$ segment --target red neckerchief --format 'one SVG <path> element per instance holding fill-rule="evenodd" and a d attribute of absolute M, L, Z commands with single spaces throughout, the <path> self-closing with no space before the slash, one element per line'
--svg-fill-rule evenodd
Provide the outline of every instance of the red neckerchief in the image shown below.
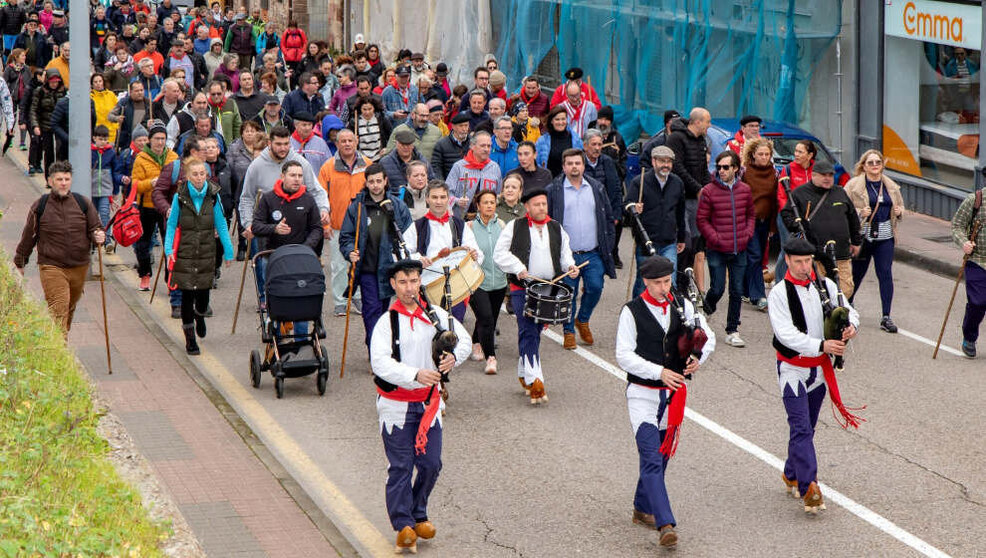
<path fill-rule="evenodd" d="M 490 158 L 482 162 L 475 159 L 472 149 L 470 149 L 465 156 L 464 159 L 466 162 L 466 168 L 471 169 L 481 170 L 491 162 Z"/>
<path fill-rule="evenodd" d="M 100 148 L 95 146 L 94 144 L 91 144 L 91 149 L 96 151 L 100 154 L 104 153 L 112 147 L 111 145 L 107 144 L 107 145 Z"/>
<path fill-rule="evenodd" d="M 565 103 L 564 103 L 568 117 L 570 123 L 574 124 L 576 129 L 581 126 L 575 123 L 581 122 L 582 114 L 587 101 L 583 98 L 578 107 L 573 107 L 570 102 L 566 99 Z"/>
<path fill-rule="evenodd" d="M 665 300 L 661 301 L 658 301 L 645 289 L 641 295 L 641 298 L 646 302 L 651 305 L 661 308 L 663 314 L 667 316 L 667 311 L 669 304 L 672 300 L 672 296 L 670 293 L 666 295 Z"/>
<path fill-rule="evenodd" d="M 283 189 L 283 179 L 278 179 L 274 185 L 273 190 L 277 196 L 283 199 L 287 202 L 293 201 L 299 198 L 306 193 L 306 187 L 303 183 L 296 192 L 292 194 L 286 193 Z"/>
<path fill-rule="evenodd" d="M 292 138 L 299 142 L 302 149 L 308 141 L 310 141 L 315 134 L 313 130 L 308 137 L 304 139 L 301 138 L 296 129 L 292 134 Z"/>
<path fill-rule="evenodd" d="M 429 220 L 434 221 L 444 225 L 448 223 L 450 218 L 450 215 L 448 211 L 441 217 L 436 216 L 429 210 L 424 216 Z"/>
<path fill-rule="evenodd" d="M 545 225 L 551 220 L 550 216 L 546 216 L 543 220 L 535 220 L 528 214 L 527 216 L 528 226 L 541 225 Z"/>
<path fill-rule="evenodd" d="M 393 85 L 395 89 L 400 94 L 402 98 L 403 106 L 410 106 L 409 101 L 409 97 L 410 81 L 406 87 L 403 90 L 395 80 Z"/>
<path fill-rule="evenodd" d="M 540 95 L 540 91 L 535 92 L 534 96 L 529 98 L 526 97 L 526 90 L 522 88 L 520 94 L 520 98 L 526 103 L 524 104 L 530 105 L 531 100 L 535 99 Z"/>
<path fill-rule="evenodd" d="M 431 324 L 420 306 L 416 307 L 413 313 L 408 311 L 404 305 L 399 300 L 395 300 L 390 306 L 389 310 L 393 310 L 405 316 L 409 317 L 411 330 L 413 331 L 414 325 L 414 319 L 416 318 L 427 324 Z M 398 332 L 392 332 L 393 335 L 398 335 Z"/>
<path fill-rule="evenodd" d="M 816 277 L 814 270 L 812 270 L 808 279 L 804 280 L 796 280 L 791 274 L 789 269 L 785 276 L 785 280 L 786 280 L 795 285 L 799 286 L 806 287 L 817 278 Z"/>
<path fill-rule="evenodd" d="M 208 104 L 218 110 L 221 110 L 224 106 L 226 101 L 226 97 L 224 96 L 221 102 L 217 104 L 213 102 L 211 96 L 210 96 L 208 100 Z"/>

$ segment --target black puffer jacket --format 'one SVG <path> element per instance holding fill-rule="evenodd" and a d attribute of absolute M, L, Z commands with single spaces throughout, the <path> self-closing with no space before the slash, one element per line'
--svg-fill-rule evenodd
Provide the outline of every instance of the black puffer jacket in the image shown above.
<path fill-rule="evenodd" d="M 465 139 L 460 145 L 451 133 L 438 141 L 434 146 L 431 159 L 431 164 L 436 174 L 441 180 L 445 180 L 454 164 L 465 156 L 469 149 L 469 139 Z"/>
<path fill-rule="evenodd" d="M 4 35 L 19 35 L 22 31 L 22 26 L 26 23 L 27 15 L 26 11 L 18 4 L 11 3 L 0 9 L 0 31 Z"/>
<path fill-rule="evenodd" d="M 38 127 L 43 132 L 48 132 L 52 130 L 52 117 L 58 100 L 67 95 L 67 90 L 61 82 L 57 89 L 51 89 L 48 85 L 48 80 L 54 75 L 60 75 L 57 69 L 52 68 L 46 71 L 45 78 L 47 82 L 34 90 L 30 111 L 29 120 L 30 128 Z"/>
<path fill-rule="evenodd" d="M 686 199 L 696 199 L 700 190 L 712 180 L 708 172 L 707 145 L 704 137 L 694 135 L 687 127 L 687 121 L 683 119 L 675 119 L 671 126 L 671 133 L 667 139 L 666 144 L 675 154 L 673 172 L 684 182 Z"/>

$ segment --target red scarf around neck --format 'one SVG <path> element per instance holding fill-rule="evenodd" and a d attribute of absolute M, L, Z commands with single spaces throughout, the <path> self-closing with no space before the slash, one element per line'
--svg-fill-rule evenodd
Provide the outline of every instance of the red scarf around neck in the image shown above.
<path fill-rule="evenodd" d="M 641 298 L 650 305 L 655 306 L 661 308 L 663 314 L 667 316 L 667 312 L 669 304 L 673 299 L 671 293 L 667 294 L 663 301 L 658 301 L 645 289 L 641 295 Z"/>
<path fill-rule="evenodd" d="M 551 220 L 550 216 L 546 216 L 543 220 L 535 220 L 528 214 L 527 216 L 528 226 L 541 225 L 545 225 Z"/>
<path fill-rule="evenodd" d="M 211 95 L 208 99 L 208 104 L 218 110 L 221 110 L 224 106 L 226 101 L 226 97 L 224 96 L 221 102 L 217 104 L 217 103 L 213 102 Z"/>
<path fill-rule="evenodd" d="M 795 285 L 799 286 L 806 287 L 816 279 L 816 276 L 814 270 L 812 270 L 808 279 L 802 281 L 794 278 L 788 269 L 784 279 Z"/>
<path fill-rule="evenodd" d="M 484 168 L 492 161 L 488 158 L 484 162 L 479 162 L 475 157 L 473 153 L 472 149 L 470 149 L 465 156 L 464 159 L 466 162 L 466 168 L 480 170 Z"/>
<path fill-rule="evenodd" d="M 296 129 L 292 134 L 292 138 L 299 142 L 302 147 L 315 135 L 314 131 L 311 132 L 307 138 L 302 139 Z"/>
<path fill-rule="evenodd" d="M 289 194 L 283 190 L 283 179 L 278 179 L 274 185 L 273 190 L 277 196 L 288 202 L 296 200 L 306 193 L 306 187 L 303 183 L 297 191 L 292 194 Z"/>
<path fill-rule="evenodd" d="M 430 211 L 424 215 L 429 220 L 437 222 L 441 224 L 445 224 L 449 222 L 450 216 L 448 210 L 443 216 L 439 217 L 435 215 Z"/>
<path fill-rule="evenodd" d="M 420 306 L 417 306 L 413 312 L 408 311 L 406 307 L 399 300 L 395 300 L 391 305 L 389 309 L 397 312 L 405 316 L 409 317 L 410 322 L 410 326 L 413 332 L 414 324 L 414 320 L 417 319 L 426 324 L 432 324 L 426 316 L 424 312 Z M 397 331 L 391 334 L 398 335 Z"/>

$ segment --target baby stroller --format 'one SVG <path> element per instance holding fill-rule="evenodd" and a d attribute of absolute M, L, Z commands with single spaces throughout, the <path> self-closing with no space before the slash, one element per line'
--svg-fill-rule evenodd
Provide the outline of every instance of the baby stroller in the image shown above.
<path fill-rule="evenodd" d="M 294 244 L 256 253 L 252 262 L 255 271 L 262 258 L 267 258 L 267 275 L 265 285 L 266 304 L 259 304 L 261 337 L 265 345 L 263 356 L 256 348 L 250 355 L 250 374 L 253 387 L 260 388 L 263 371 L 269 370 L 274 378 L 277 399 L 284 395 L 284 379 L 306 376 L 317 372 L 316 384 L 319 395 L 325 395 L 329 369 L 328 355 L 319 340 L 327 337 L 322 322 L 322 303 L 325 291 L 325 279 L 319 258 L 308 246 Z M 262 294 L 258 292 L 258 304 Z"/>

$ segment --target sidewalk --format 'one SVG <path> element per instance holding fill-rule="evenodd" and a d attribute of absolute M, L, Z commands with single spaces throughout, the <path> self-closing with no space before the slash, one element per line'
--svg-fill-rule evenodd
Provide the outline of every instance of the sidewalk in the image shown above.
<path fill-rule="evenodd" d="M 906 263 L 949 278 L 955 278 L 959 271 L 962 258 L 962 251 L 952 240 L 950 222 L 921 214 L 907 212 L 899 223 L 895 251 L 895 260 Z"/>
<path fill-rule="evenodd" d="M 97 387 L 100 396 L 125 427 L 133 441 L 209 556 L 238 557 L 356 556 L 356 552 L 283 469 L 215 389 L 207 381 L 138 300 L 143 294 L 125 286 L 110 267 L 116 257 L 104 257 L 106 297 L 114 374 L 107 375 L 99 284 L 90 280 L 78 308 L 69 341 Z M 6 162 L 0 162 L 0 172 L 18 173 L 0 193 L 9 208 L 3 221 L 2 239 L 8 254 L 12 254 L 29 206 L 43 188 L 39 176 L 32 180 L 23 176 L 24 154 L 13 152 Z M 28 270 L 37 288 L 36 256 Z M 34 288 L 36 297 L 41 298 L 40 289 Z"/>

